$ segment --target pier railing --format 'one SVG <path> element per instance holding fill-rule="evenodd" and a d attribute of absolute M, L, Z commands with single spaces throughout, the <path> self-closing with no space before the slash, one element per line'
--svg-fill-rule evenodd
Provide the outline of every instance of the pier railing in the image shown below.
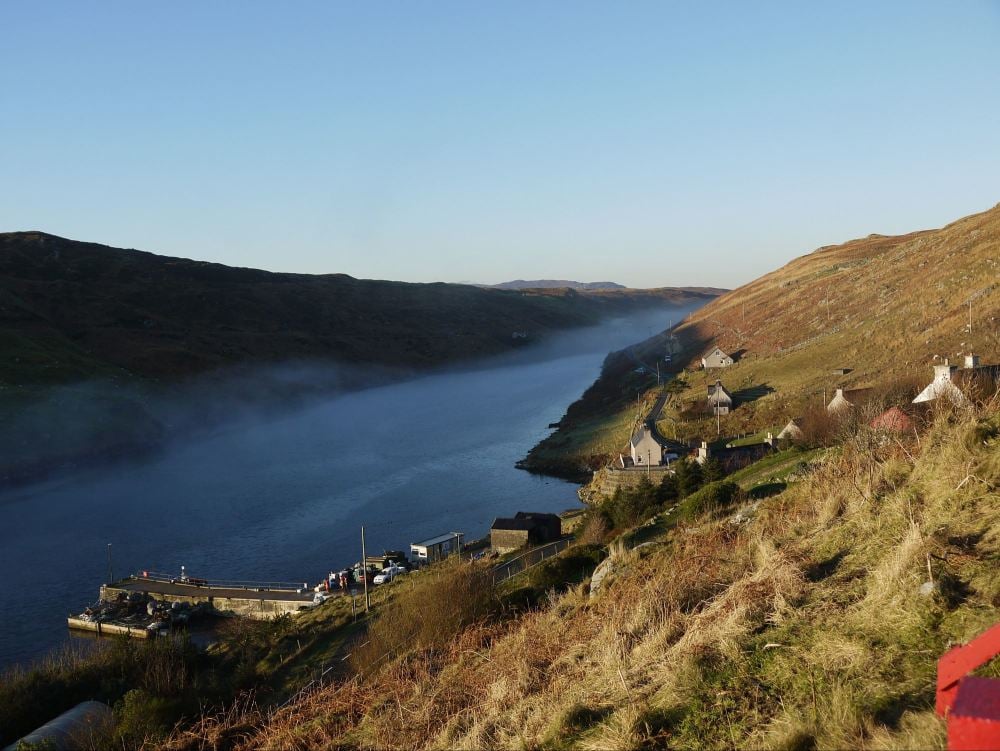
<path fill-rule="evenodd" d="M 150 571 L 141 571 L 131 575 L 133 579 L 141 581 L 156 581 L 206 587 L 234 589 L 244 589 L 250 591 L 297 591 L 302 588 L 305 583 L 301 582 L 259 581 L 215 579 L 209 579 L 187 575 L 183 580 L 179 575 Z"/>
<path fill-rule="evenodd" d="M 572 537 L 566 537 L 559 540 L 537 547 L 509 560 L 495 566 L 492 571 L 494 583 L 502 582 L 528 569 L 566 549 L 572 541 Z"/>

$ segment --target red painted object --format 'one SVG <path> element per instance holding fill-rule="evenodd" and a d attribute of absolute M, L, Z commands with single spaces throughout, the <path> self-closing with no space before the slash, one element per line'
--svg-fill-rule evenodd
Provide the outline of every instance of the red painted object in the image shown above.
<path fill-rule="evenodd" d="M 1000 751 L 1000 681 L 972 676 L 967 676 L 960 681 L 956 697 L 948 718 L 948 750 L 953 751 Z"/>
<path fill-rule="evenodd" d="M 938 659 L 936 710 L 940 716 L 945 716 L 954 702 L 959 681 L 974 670 L 1000 654 L 1000 622 L 965 645 L 952 648 Z"/>
<path fill-rule="evenodd" d="M 996 624 L 967 644 L 949 650 L 938 661 L 936 704 L 937 713 L 948 718 L 948 748 L 952 751 L 1000 751 L 1000 681 L 970 676 L 971 672 L 1000 654 L 1000 624 Z"/>

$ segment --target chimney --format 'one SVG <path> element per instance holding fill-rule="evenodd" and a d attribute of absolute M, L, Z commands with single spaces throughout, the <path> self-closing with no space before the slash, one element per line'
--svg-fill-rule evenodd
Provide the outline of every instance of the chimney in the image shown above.
<path fill-rule="evenodd" d="M 974 353 L 971 353 L 965 356 L 965 362 L 964 367 L 967 369 L 979 368 L 980 364 L 980 357 Z"/>
<path fill-rule="evenodd" d="M 702 441 L 697 454 L 696 460 L 699 464 L 703 464 L 710 456 L 710 450 L 708 445 L 706 441 Z"/>
<path fill-rule="evenodd" d="M 842 398 L 844 397 L 844 389 L 842 388 L 836 388 L 834 398 L 838 397 L 838 396 Z"/>
<path fill-rule="evenodd" d="M 950 381 L 955 367 L 950 365 L 948 359 L 945 359 L 944 363 L 939 365 L 934 365 L 934 380 Z"/>
<path fill-rule="evenodd" d="M 775 439 L 772 432 L 768 431 L 766 439 L 765 442 L 769 445 L 773 447 L 775 443 Z"/>

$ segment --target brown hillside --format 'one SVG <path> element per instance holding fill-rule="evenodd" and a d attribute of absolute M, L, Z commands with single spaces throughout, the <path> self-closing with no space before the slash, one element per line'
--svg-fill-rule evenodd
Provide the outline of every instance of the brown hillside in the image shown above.
<path fill-rule="evenodd" d="M 1000 355 L 997 315 L 1000 303 L 1000 207 L 961 219 L 943 228 L 890 237 L 877 235 L 819 249 L 722 297 L 691 315 L 677 330 L 689 347 L 685 364 L 696 365 L 703 347 L 714 344 L 747 357 L 768 357 L 776 366 L 776 380 L 782 363 L 798 366 L 808 363 L 815 381 L 834 367 L 853 367 L 852 381 L 877 378 L 886 373 L 901 373 L 928 363 L 933 356 L 953 357 L 970 348 L 993 360 Z M 979 294 L 973 305 L 973 332 L 968 332 L 968 299 Z"/>
<path fill-rule="evenodd" d="M 957 359 L 973 349 L 987 362 L 1000 362 L 1000 206 L 939 228 L 894 237 L 876 235 L 817 250 L 716 299 L 687 317 L 675 330 L 683 349 L 668 365 L 662 361 L 668 343 L 666 332 L 609 357 L 599 380 L 567 412 L 558 431 L 532 450 L 524 466 L 582 479 L 623 450 L 639 416 L 655 402 L 656 370 L 689 370 L 662 416 L 661 432 L 686 440 L 716 435 L 715 420 L 692 419 L 692 413 L 704 399 L 706 386 L 717 377 L 742 403 L 720 422 L 723 437 L 782 427 L 789 418 L 818 405 L 838 387 L 896 384 L 904 391 L 930 378 L 933 357 Z M 720 370 L 700 371 L 700 357 L 715 344 L 736 357 L 735 365 Z M 969 298 L 973 296 L 973 331 L 968 332 Z M 636 394 L 646 394 L 637 409 Z M 833 374 L 833 370 L 848 368 L 847 374 Z"/>

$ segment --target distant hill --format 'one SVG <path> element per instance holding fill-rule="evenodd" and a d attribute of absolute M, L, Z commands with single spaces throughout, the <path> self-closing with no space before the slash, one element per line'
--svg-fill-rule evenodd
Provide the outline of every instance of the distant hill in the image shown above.
<path fill-rule="evenodd" d="M 713 293 L 672 289 L 635 291 L 606 290 L 581 295 L 572 290 L 522 292 L 452 284 L 415 284 L 357 279 L 341 274 L 315 275 L 276 273 L 163 256 L 65 239 L 40 232 L 15 232 L 0 235 L 0 385 L 75 381 L 95 375 L 126 372 L 143 378 L 174 379 L 237 364 L 313 360 L 379 364 L 398 369 L 416 369 L 503 352 L 524 342 L 512 339 L 512 331 L 527 332 L 530 341 L 540 339 L 556 330 L 593 323 L 608 316 L 651 305 L 684 304 L 713 297 Z"/>
<path fill-rule="evenodd" d="M 566 288 L 581 290 L 612 289 L 627 289 L 624 285 L 613 282 L 581 282 L 566 280 L 523 280 L 519 279 L 498 284 L 492 286 L 499 289 L 543 289 Z"/>

